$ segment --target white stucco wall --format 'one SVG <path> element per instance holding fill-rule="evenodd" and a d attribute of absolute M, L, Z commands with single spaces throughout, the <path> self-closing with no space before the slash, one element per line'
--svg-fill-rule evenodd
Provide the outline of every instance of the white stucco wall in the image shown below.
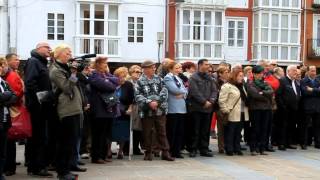
<path fill-rule="evenodd" d="M 2 56 L 6 54 L 7 52 L 8 42 L 7 37 L 8 31 L 7 16 L 7 12 L 6 1 L 4 0 L 0 0 L 0 55 Z"/>

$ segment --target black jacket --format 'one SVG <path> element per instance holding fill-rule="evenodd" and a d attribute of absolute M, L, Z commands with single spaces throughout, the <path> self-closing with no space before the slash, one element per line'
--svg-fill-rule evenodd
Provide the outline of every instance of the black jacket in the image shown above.
<path fill-rule="evenodd" d="M 6 130 L 11 126 L 11 122 L 9 114 L 7 115 L 5 123 L 4 120 L 4 109 L 5 107 L 9 108 L 9 106 L 14 105 L 18 99 L 16 95 L 14 93 L 10 88 L 8 84 L 5 82 L 6 89 L 5 87 L 3 92 L 0 91 L 0 130 L 4 129 Z"/>
<path fill-rule="evenodd" d="M 297 93 L 297 95 L 296 95 L 292 86 L 292 80 L 286 76 L 280 79 L 280 84 L 279 88 L 276 92 L 276 100 L 278 109 L 285 109 L 298 110 L 300 97 L 301 97 L 301 93 L 299 85 L 295 82 L 296 89 Z"/>
<path fill-rule="evenodd" d="M 47 66 L 48 62 L 46 58 L 43 57 L 34 50 L 31 51 L 31 56 L 27 61 L 24 70 L 25 95 L 26 105 L 28 107 L 36 107 L 40 106 L 36 96 L 36 93 L 42 91 L 47 91 L 52 92 L 52 88 L 50 79 L 49 75 L 49 71 Z"/>
<path fill-rule="evenodd" d="M 316 113 L 314 112 L 320 113 L 320 82 L 319 78 L 316 78 L 313 84 L 309 77 L 305 77 L 305 78 L 301 80 L 301 84 L 302 102 L 303 110 L 307 113 Z M 313 88 L 313 92 L 307 91 L 307 87 Z"/>
<path fill-rule="evenodd" d="M 268 88 L 268 90 L 263 90 L 258 87 L 253 81 L 251 81 L 247 83 L 247 88 L 248 100 L 249 110 L 271 110 L 272 108 L 272 99 L 273 91 L 271 87 Z M 261 92 L 263 93 L 260 93 Z"/>

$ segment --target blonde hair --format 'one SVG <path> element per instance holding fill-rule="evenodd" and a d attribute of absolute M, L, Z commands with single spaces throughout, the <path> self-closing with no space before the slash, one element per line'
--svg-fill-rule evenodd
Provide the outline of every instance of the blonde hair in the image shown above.
<path fill-rule="evenodd" d="M 53 54 L 55 59 L 58 59 L 56 58 L 60 56 L 59 55 L 67 49 L 70 49 L 71 51 L 71 47 L 69 45 L 65 44 L 61 44 L 59 45 L 54 48 Z"/>
<path fill-rule="evenodd" d="M 132 65 L 129 69 L 129 73 L 130 75 L 137 69 L 141 70 L 141 67 L 137 65 Z"/>
<path fill-rule="evenodd" d="M 250 66 L 246 66 L 243 71 L 245 75 L 249 72 L 247 71 L 250 71 L 251 69 L 251 72 L 253 68 Z"/>
<path fill-rule="evenodd" d="M 124 77 L 128 76 L 128 68 L 126 67 L 121 67 L 117 68 L 114 72 L 114 75 L 118 77 L 120 77 L 122 75 L 126 76 Z"/>
<path fill-rule="evenodd" d="M 3 64 L 7 64 L 7 62 L 5 58 L 6 57 L 0 57 L 0 66 L 5 65 Z"/>

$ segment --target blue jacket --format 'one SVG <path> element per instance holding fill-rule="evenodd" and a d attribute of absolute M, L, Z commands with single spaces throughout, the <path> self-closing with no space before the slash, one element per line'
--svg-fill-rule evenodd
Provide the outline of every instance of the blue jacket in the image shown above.
<path fill-rule="evenodd" d="M 184 85 L 182 80 L 177 76 L 173 76 L 173 74 L 172 73 L 168 73 L 164 78 L 164 82 L 166 87 L 168 90 L 168 112 L 169 114 L 174 113 L 179 113 L 184 114 L 187 112 L 186 105 L 186 99 L 188 91 Z M 183 94 L 183 98 L 178 98 L 175 96 Z"/>
<path fill-rule="evenodd" d="M 307 75 L 305 78 L 301 80 L 301 83 L 302 101 L 303 108 L 306 113 L 309 113 L 320 112 L 320 106 L 319 108 L 320 102 L 320 82 L 319 78 L 317 78 L 313 81 L 315 82 L 313 84 L 311 80 Z M 307 87 L 313 88 L 313 92 L 307 91 Z"/>

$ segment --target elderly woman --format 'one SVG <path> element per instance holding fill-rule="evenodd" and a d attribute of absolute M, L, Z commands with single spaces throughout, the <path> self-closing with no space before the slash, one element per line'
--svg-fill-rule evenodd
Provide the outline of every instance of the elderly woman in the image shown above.
<path fill-rule="evenodd" d="M 219 96 L 219 106 L 221 112 L 227 114 L 227 122 L 225 126 L 224 142 L 226 154 L 231 157 L 233 154 L 242 155 L 240 143 L 241 137 L 242 124 L 241 120 L 242 116 L 242 109 L 245 105 L 241 98 L 241 93 L 237 86 L 242 85 L 243 79 L 243 73 L 240 69 L 236 69 L 232 71 L 228 82 L 222 85 Z"/>
<path fill-rule="evenodd" d="M 92 74 L 89 78 L 89 82 L 91 89 L 90 101 L 91 107 L 91 111 L 93 115 L 92 124 L 92 138 L 91 153 L 92 163 L 100 164 L 104 164 L 111 161 L 107 159 L 107 150 L 111 143 L 112 130 L 112 126 L 113 120 L 119 114 L 117 105 L 109 107 L 103 99 L 103 94 L 107 94 L 111 95 L 114 94 L 119 84 L 119 79 L 111 74 L 110 75 L 106 57 L 97 57 L 95 61 L 94 67 L 95 69 Z"/>
<path fill-rule="evenodd" d="M 133 140 L 133 154 L 136 155 L 143 155 L 140 148 L 139 147 L 139 143 L 142 148 L 142 139 L 143 141 L 142 134 L 142 127 L 141 120 L 138 113 L 138 107 L 135 103 L 131 106 L 132 108 L 131 116 L 132 122 Z M 135 86 L 142 73 L 142 71 L 141 67 L 137 65 L 134 65 L 129 68 L 129 76 L 130 74 L 129 80 L 133 85 L 134 86 Z"/>
<path fill-rule="evenodd" d="M 183 143 L 184 126 L 184 122 L 186 118 L 187 109 L 186 108 L 186 104 L 187 90 L 183 83 L 182 79 L 180 79 L 178 75 L 182 72 L 181 64 L 173 61 L 168 63 L 168 67 L 169 73 L 164 77 L 164 81 L 165 85 L 168 90 L 168 102 L 167 127 L 167 135 L 169 143 L 172 156 L 176 158 L 184 158 L 180 153 Z"/>
<path fill-rule="evenodd" d="M 54 57 L 56 60 L 53 64 L 50 71 L 50 78 L 52 82 L 54 92 L 57 97 L 57 111 L 60 121 L 58 125 L 59 133 L 57 142 L 58 146 L 56 164 L 57 171 L 59 179 L 70 179 L 75 178 L 75 175 L 70 173 L 71 167 L 70 163 L 75 153 L 80 132 L 80 122 L 83 118 L 83 97 L 78 83 L 78 79 L 76 75 L 77 72 L 71 72 L 71 71 L 67 63 L 71 57 L 71 49 L 68 45 L 62 44 L 54 48 Z"/>
<path fill-rule="evenodd" d="M 185 64 L 184 62 L 182 66 L 183 70 L 183 74 L 188 78 L 190 78 L 191 75 L 196 72 L 197 69 L 195 64 L 192 62 L 185 62 Z"/>
<path fill-rule="evenodd" d="M 132 110 L 131 106 L 133 102 L 134 98 L 134 90 L 132 82 L 126 81 L 126 79 L 128 75 L 128 69 L 125 67 L 120 67 L 114 71 L 114 75 L 119 78 L 119 82 L 120 86 L 117 88 L 116 93 L 120 101 L 120 107 L 119 105 L 120 113 L 121 115 L 113 122 L 112 137 L 113 140 L 118 142 L 119 144 L 118 159 L 123 159 L 124 153 L 123 155 L 123 150 L 125 143 L 129 141 L 130 123 L 130 115 Z"/>
<path fill-rule="evenodd" d="M 0 128 L 0 180 L 5 179 L 3 175 L 4 165 L 5 167 L 6 154 L 7 134 L 8 130 L 11 125 L 9 110 L 9 106 L 10 106 L 16 103 L 17 99 L 16 95 L 14 93 L 10 88 L 8 84 L 0 77 Z M 0 75 L 3 76 L 4 74 L 4 68 L 6 65 L 6 61 L 4 58 L 0 58 Z"/>

